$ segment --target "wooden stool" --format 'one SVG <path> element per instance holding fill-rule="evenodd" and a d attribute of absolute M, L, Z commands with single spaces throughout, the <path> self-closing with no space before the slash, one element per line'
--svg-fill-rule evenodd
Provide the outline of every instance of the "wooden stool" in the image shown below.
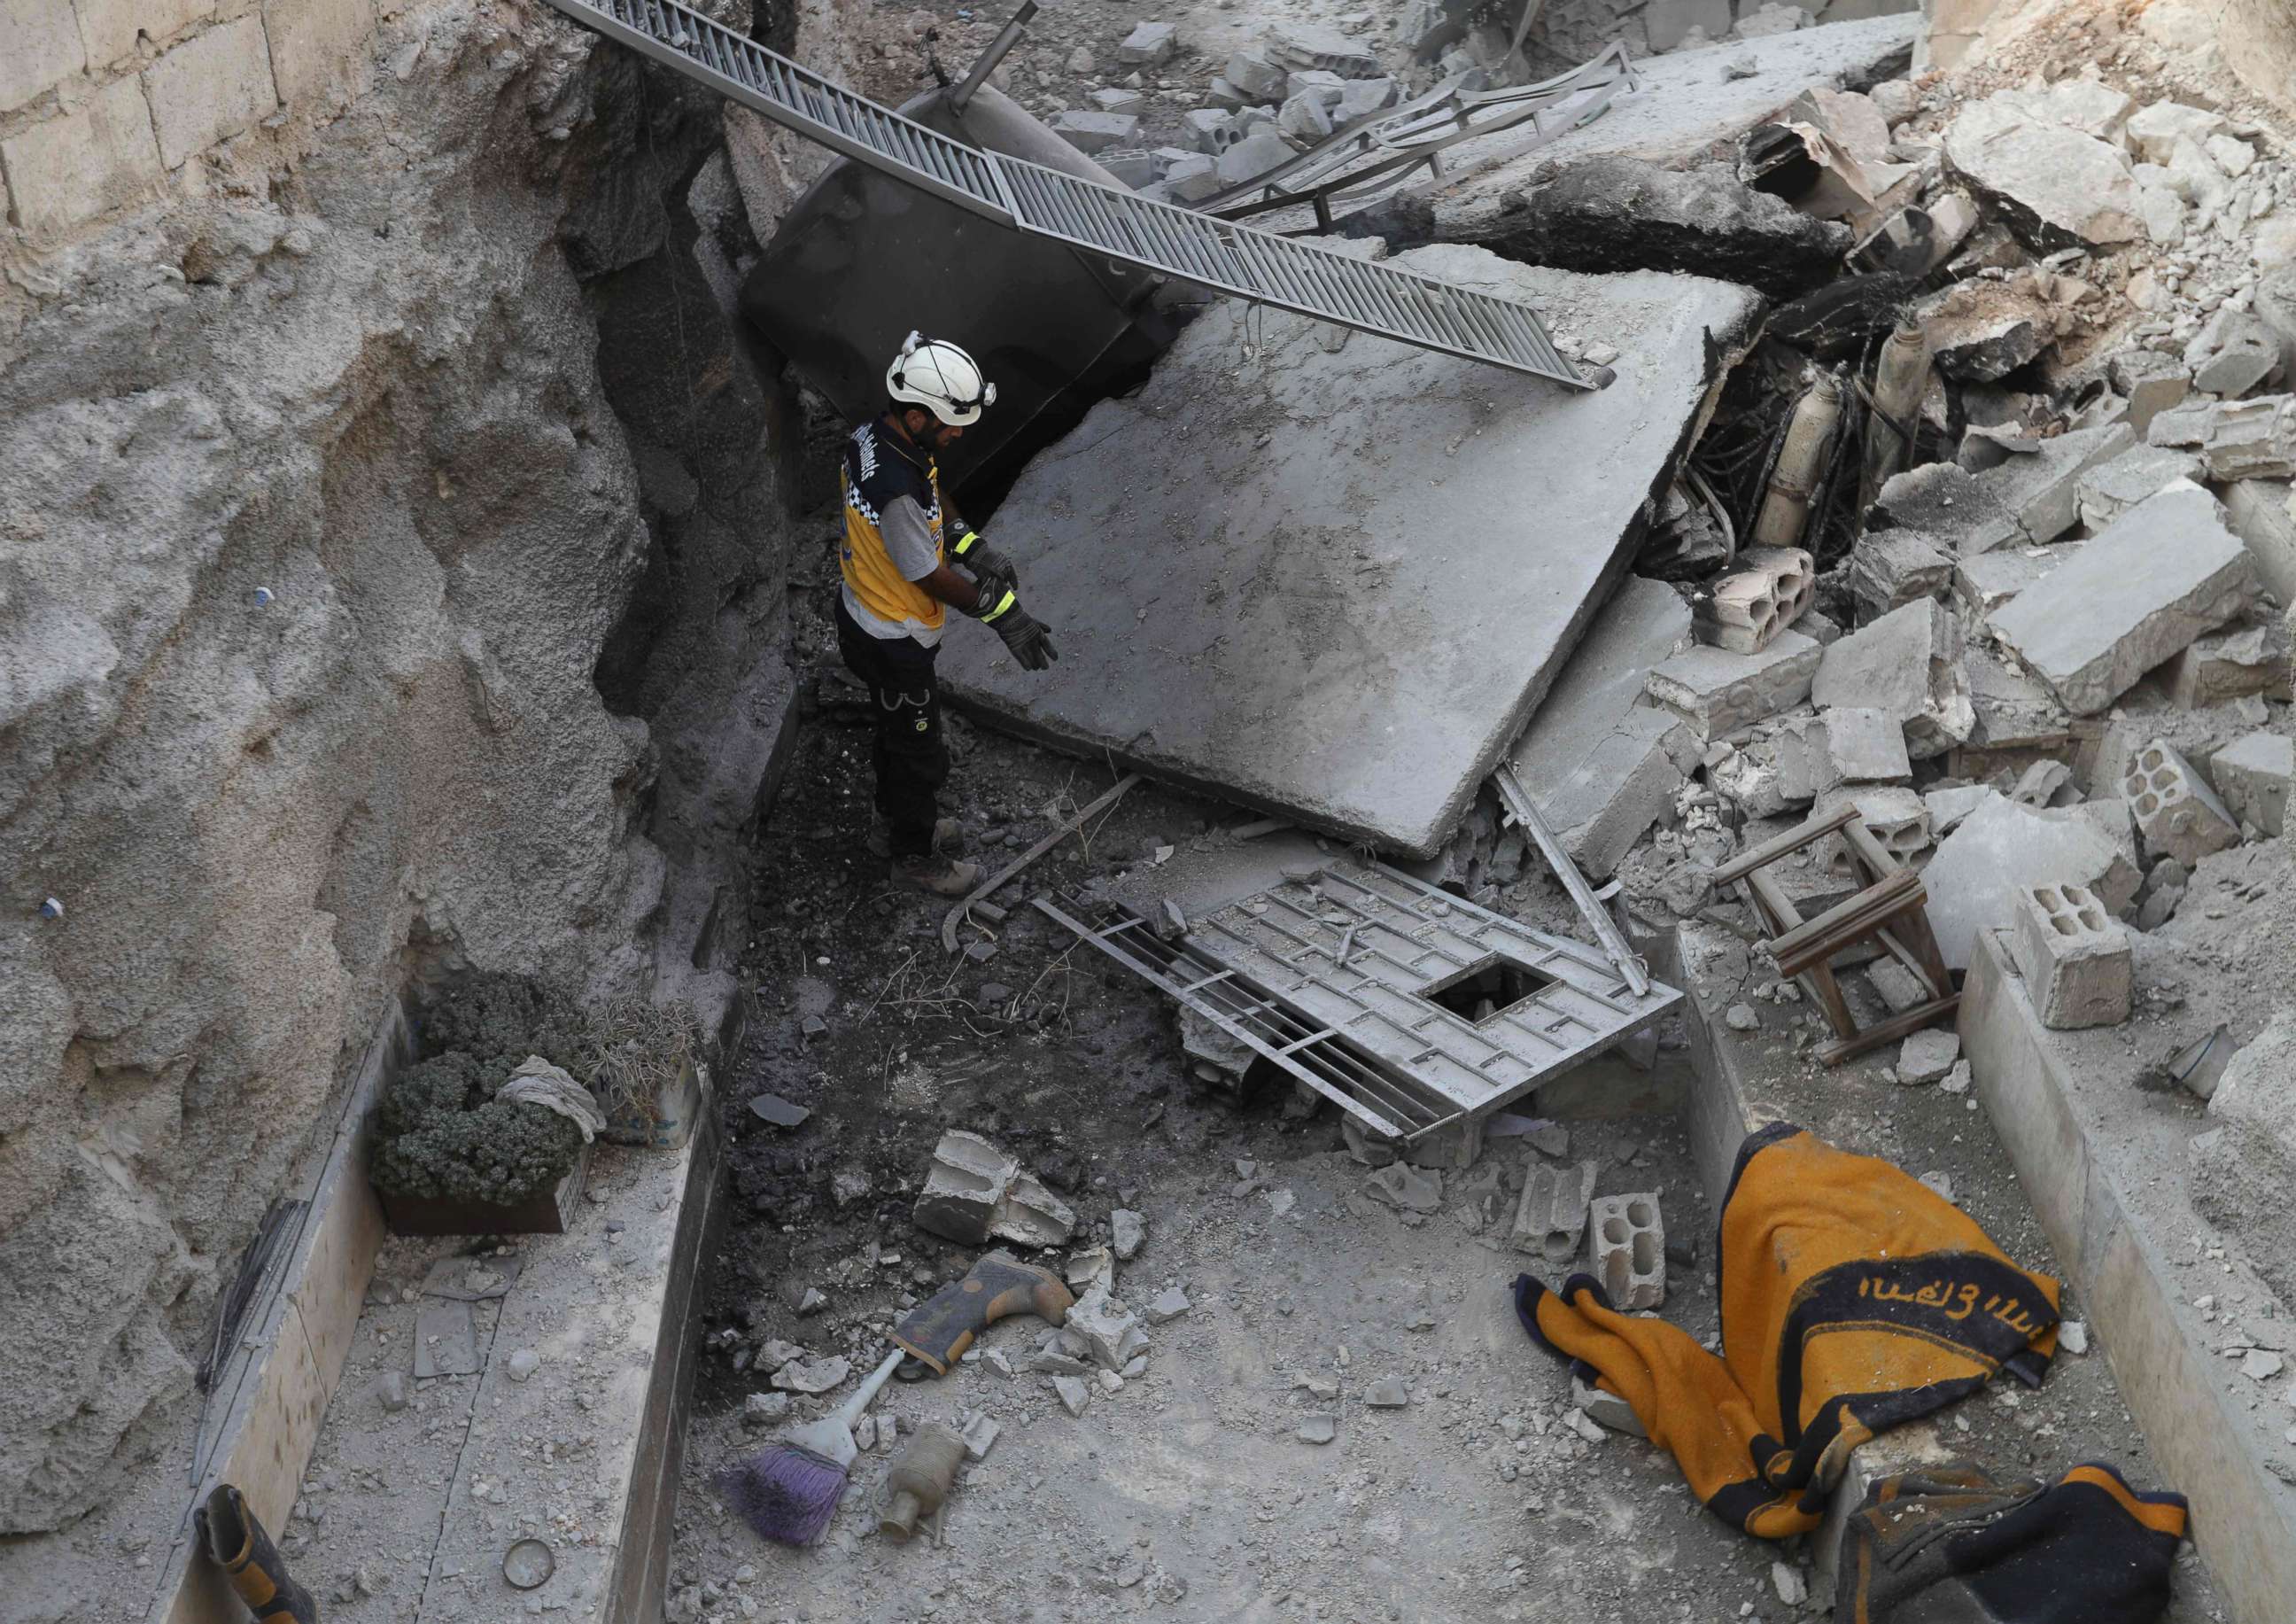
<path fill-rule="evenodd" d="M 1820 1004 L 1838 1037 L 1816 1048 L 1818 1058 L 1830 1067 L 1882 1045 L 1902 1038 L 1956 1010 L 1959 1000 L 1925 915 L 1926 890 L 1919 877 L 1882 848 L 1860 821 L 1855 805 L 1847 805 L 1735 857 L 1712 875 L 1717 886 L 1736 884 L 1768 934 L 1762 946 Z M 1863 1031 L 1856 1025 L 1831 965 L 1836 954 L 1874 941 L 1920 980 L 1930 996 L 1923 1003 Z M 1777 881 L 1765 870 L 1781 859 L 1837 833 L 1841 836 L 1855 866 L 1865 876 L 1865 890 L 1815 918 L 1806 922 Z"/>

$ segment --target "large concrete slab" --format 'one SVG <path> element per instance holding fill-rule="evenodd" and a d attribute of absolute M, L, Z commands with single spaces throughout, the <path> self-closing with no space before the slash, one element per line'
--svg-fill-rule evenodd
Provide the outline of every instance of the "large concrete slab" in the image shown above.
<path fill-rule="evenodd" d="M 1921 25 L 1917 15 L 1901 13 L 1673 53 L 1634 63 L 1638 88 L 1616 99 L 1601 117 L 1543 145 L 1531 146 L 1528 126 L 1460 144 L 1445 154 L 1445 168 L 1453 174 L 1485 160 L 1498 160 L 1433 195 L 1439 233 L 1447 236 L 1472 229 L 1498 211 L 1503 196 L 1542 179 L 1548 165 L 1606 155 L 1628 156 L 1669 168 L 1683 168 L 1717 144 L 1730 143 L 1813 86 L 1861 87 L 1903 70 Z"/>
<path fill-rule="evenodd" d="M 1649 669 L 1690 645 L 1692 613 L 1679 595 L 1662 582 L 1629 576 L 1597 616 L 1508 758 L 1538 810 L 1577 864 L 1596 876 L 1608 876 L 1682 785 L 1680 765 L 1693 762 L 1702 748 L 1680 718 L 1644 700 L 1644 685 Z"/>
<path fill-rule="evenodd" d="M 1398 258 L 1406 267 L 1542 305 L 1554 324 L 1620 349 L 1613 385 L 1591 394 L 1271 312 L 1221 302 L 1190 326 L 1136 395 L 1106 402 L 1024 471 L 988 532 L 1021 562 L 1026 607 L 1054 629 L 1060 662 L 1044 674 L 1020 671 L 994 637 L 961 625 L 944 646 L 943 677 L 956 697 L 1019 730 L 1416 857 L 1432 856 L 1544 695 L 1639 543 L 1645 511 L 1693 438 L 1729 358 L 1749 339 L 1760 301 L 1745 289 L 1655 272 L 1602 278 L 1515 265 L 1476 249 L 1440 244 Z"/>
<path fill-rule="evenodd" d="M 2100 713 L 2150 669 L 2172 657 L 2204 633 L 2226 623 L 2254 602 L 2258 586 L 2253 564 L 2241 539 L 2226 527 L 2224 510 L 2205 489 L 2182 480 L 2128 510 L 2071 560 L 1991 615 L 1994 630 L 2076 715 Z"/>

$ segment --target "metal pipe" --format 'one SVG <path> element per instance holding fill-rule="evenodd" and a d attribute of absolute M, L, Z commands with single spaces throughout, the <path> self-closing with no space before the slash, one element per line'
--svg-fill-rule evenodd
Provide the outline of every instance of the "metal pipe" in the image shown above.
<path fill-rule="evenodd" d="M 963 81 L 950 94 L 950 107 L 961 114 L 972 97 L 1019 40 L 1023 30 L 1038 8 L 1036 0 L 1022 0 L 1022 4 L 968 71 Z"/>
<path fill-rule="evenodd" d="M 1798 545 L 1808 521 L 1810 503 L 1827 463 L 1827 455 L 1841 420 L 1843 390 L 1840 380 L 1831 372 L 1818 371 L 1793 411 L 1751 539 L 1756 546 L 1789 547 Z"/>
<path fill-rule="evenodd" d="M 1917 323 L 1909 322 L 1898 327 L 1884 343 L 1877 358 L 1857 511 L 1859 523 L 1888 479 L 1909 464 L 1912 451 L 1911 431 L 1930 373 L 1930 355 L 1926 330 Z"/>

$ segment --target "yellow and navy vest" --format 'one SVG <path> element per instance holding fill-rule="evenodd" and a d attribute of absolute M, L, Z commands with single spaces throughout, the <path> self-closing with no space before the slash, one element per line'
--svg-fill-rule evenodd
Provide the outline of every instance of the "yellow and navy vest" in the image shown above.
<path fill-rule="evenodd" d="M 845 536 L 840 553 L 843 579 L 859 603 L 880 619 L 896 624 L 911 619 L 931 630 L 943 626 L 945 606 L 915 583 L 904 578 L 890 559 L 880 526 L 880 517 L 890 503 L 904 495 L 914 498 L 923 513 L 940 559 L 947 559 L 937 468 L 928 454 L 920 465 L 912 448 L 898 444 L 881 422 L 871 421 L 857 425 L 846 441 L 841 457 L 840 480 L 846 517 Z"/>

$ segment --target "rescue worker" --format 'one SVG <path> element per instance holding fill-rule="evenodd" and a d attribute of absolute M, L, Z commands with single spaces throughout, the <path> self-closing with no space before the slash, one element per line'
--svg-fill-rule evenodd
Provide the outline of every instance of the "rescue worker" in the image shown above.
<path fill-rule="evenodd" d="M 887 370 L 888 409 L 855 427 L 844 445 L 840 477 L 846 516 L 836 624 L 843 662 L 868 686 L 873 701 L 876 824 L 868 844 L 890 860 L 897 878 L 937 896 L 962 898 L 980 881 L 979 865 L 953 858 L 943 848 L 955 841 L 955 820 L 938 817 L 937 794 L 949 770 L 934 664 L 951 607 L 989 626 L 1025 670 L 1044 670 L 1056 657 L 1050 633 L 1019 605 L 1017 572 L 1010 562 L 963 524 L 941 492 L 934 454 L 954 443 L 996 396 L 972 358 L 958 346 L 911 332 Z"/>

